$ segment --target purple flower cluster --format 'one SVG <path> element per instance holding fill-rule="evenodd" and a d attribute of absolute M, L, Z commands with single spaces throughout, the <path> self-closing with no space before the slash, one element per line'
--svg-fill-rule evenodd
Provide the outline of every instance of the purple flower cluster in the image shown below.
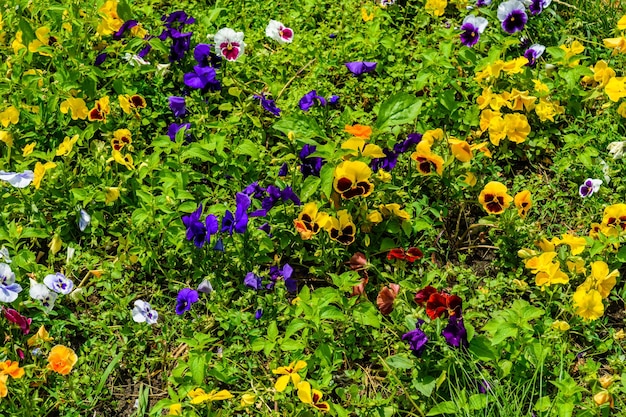
<path fill-rule="evenodd" d="M 382 169 L 389 172 L 394 168 L 397 163 L 400 154 L 413 150 L 417 144 L 421 141 L 422 135 L 418 133 L 410 133 L 404 141 L 396 143 L 392 149 L 382 149 L 386 156 L 383 158 L 374 158 L 371 162 L 371 168 L 375 171 Z"/>
<path fill-rule="evenodd" d="M 277 106 L 273 100 L 266 98 L 266 93 L 261 93 L 261 95 L 254 95 L 253 98 L 256 99 L 260 100 L 260 103 L 263 108 L 267 111 L 273 114 L 274 116 L 279 117 L 280 115 L 281 109 L 277 107 Z"/>
<path fill-rule="evenodd" d="M 265 188 L 260 186 L 257 180 L 246 187 L 241 193 L 247 196 L 250 196 L 261 201 L 261 208 L 250 213 L 250 217 L 265 217 L 270 210 L 280 201 L 286 202 L 290 200 L 297 206 L 301 205 L 301 201 L 290 186 L 288 186 L 281 190 L 280 188 L 274 185 L 270 185 Z"/>
<path fill-rule="evenodd" d="M 349 71 L 354 75 L 352 76 L 358 76 L 364 73 L 375 71 L 377 64 L 376 62 L 358 61 L 350 62 L 345 63 L 345 65 Z"/>
<path fill-rule="evenodd" d="M 161 19 L 164 23 L 165 28 L 158 37 L 162 42 L 169 38 L 172 40 L 169 57 L 170 62 L 181 61 L 189 50 L 192 32 L 184 32 L 185 26 L 195 23 L 195 18 L 188 16 L 184 11 L 180 10 L 167 15 L 163 15 Z"/>
<path fill-rule="evenodd" d="M 193 68 L 193 71 L 184 74 L 183 79 L 184 84 L 188 87 L 201 90 L 204 93 L 208 91 L 216 91 L 221 89 L 221 83 L 217 80 L 214 62 L 217 58 L 212 58 L 211 49 L 211 45 L 205 44 L 198 44 L 194 49 L 194 57 L 197 63 Z"/>
<path fill-rule="evenodd" d="M 294 269 L 288 264 L 282 266 L 284 267 L 274 266 L 270 267 L 269 274 L 270 282 L 264 286 L 263 283 L 263 278 L 253 272 L 248 272 L 244 279 L 244 285 L 259 292 L 264 288 L 269 290 L 273 289 L 277 281 L 282 280 L 284 281 L 286 289 L 291 293 L 297 293 L 297 282 L 293 276 Z"/>

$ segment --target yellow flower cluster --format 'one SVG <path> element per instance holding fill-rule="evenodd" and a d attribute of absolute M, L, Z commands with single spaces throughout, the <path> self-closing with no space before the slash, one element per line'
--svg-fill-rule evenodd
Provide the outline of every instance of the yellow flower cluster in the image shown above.
<path fill-rule="evenodd" d="M 324 212 L 319 212 L 316 202 L 309 202 L 304 206 L 297 219 L 294 220 L 294 227 L 303 240 L 309 240 L 321 230 L 325 230 L 329 233 L 330 238 L 344 245 L 349 245 L 355 241 L 356 227 L 350 214 L 345 210 L 341 210 L 337 212 L 337 217 L 333 217 Z"/>
<path fill-rule="evenodd" d="M 20 368 L 18 362 L 7 360 L 0 363 L 0 398 L 6 397 L 8 393 L 7 384 L 8 376 L 10 376 L 14 379 L 18 379 L 24 377 L 24 369 Z"/>
<path fill-rule="evenodd" d="M 275 387 L 276 391 L 283 392 L 291 381 L 296 388 L 298 397 L 303 403 L 308 404 L 315 408 L 317 411 L 326 412 L 330 410 L 330 406 L 329 403 L 321 401 L 323 395 L 321 391 L 312 388 L 309 382 L 303 381 L 298 373 L 302 369 L 306 368 L 307 364 L 305 361 L 299 360 L 291 363 L 287 366 L 278 367 L 278 368 L 271 371 L 277 375 L 282 375 L 276 380 Z"/>
<path fill-rule="evenodd" d="M 502 72 L 511 75 L 523 72 L 524 66 L 529 62 L 527 58 L 523 57 L 519 57 L 508 61 L 498 60 L 491 64 L 489 64 L 484 68 L 476 73 L 475 80 L 479 82 L 486 79 L 493 80 L 499 78 Z"/>
<path fill-rule="evenodd" d="M 626 53 L 626 38 L 623 31 L 626 30 L 626 14 L 620 18 L 617 24 L 617 28 L 622 32 L 619 37 L 611 38 L 606 38 L 603 40 L 604 44 L 607 48 L 613 49 L 613 54 Z"/>

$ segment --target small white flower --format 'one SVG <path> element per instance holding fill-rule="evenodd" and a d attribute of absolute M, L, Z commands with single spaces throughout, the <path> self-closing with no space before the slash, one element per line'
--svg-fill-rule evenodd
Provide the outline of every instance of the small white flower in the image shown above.
<path fill-rule="evenodd" d="M 265 30 L 266 35 L 276 41 L 282 44 L 287 43 L 291 43 L 293 40 L 294 34 L 292 29 L 284 26 L 281 22 L 271 19 Z"/>
<path fill-rule="evenodd" d="M 157 76 L 161 76 L 162 77 L 169 72 L 169 70 L 170 64 L 168 63 L 166 64 L 157 64 L 156 66 L 156 70 L 155 72 Z"/>
<path fill-rule="evenodd" d="M 614 160 L 620 159 L 624 157 L 625 148 L 626 144 L 626 141 L 615 141 L 617 142 L 612 142 L 609 144 L 607 149 Z"/>
<path fill-rule="evenodd" d="M 68 247 L 67 250 L 66 260 L 66 264 L 69 264 L 70 261 L 73 257 L 75 253 L 75 248 L 71 247 Z"/>
<path fill-rule="evenodd" d="M 31 298 L 41 301 L 44 308 L 48 314 L 53 308 L 55 302 L 58 297 L 56 293 L 52 292 L 43 284 L 37 282 L 31 278 L 30 281 L 30 287 L 29 294 Z"/>
<path fill-rule="evenodd" d="M 144 65 L 149 65 L 150 63 L 139 56 L 128 53 L 125 53 L 123 57 L 122 58 L 127 61 L 128 61 L 131 66 L 135 66 L 135 64 Z"/>
<path fill-rule="evenodd" d="M 200 284 L 198 287 L 197 291 L 200 292 L 207 294 L 210 294 L 213 290 L 213 288 L 209 280 L 208 279 L 204 279 Z"/>
<path fill-rule="evenodd" d="M 134 304 L 135 306 L 132 311 L 132 317 L 135 322 L 140 323 L 145 322 L 149 324 L 153 324 L 157 323 L 158 317 L 158 313 L 156 310 L 152 309 L 149 303 L 142 300 L 136 300 Z"/>
<path fill-rule="evenodd" d="M 51 290 L 57 293 L 66 295 L 71 292 L 74 286 L 73 282 L 68 278 L 64 275 L 60 273 L 57 273 L 48 275 L 44 278 L 44 284 Z"/>
<path fill-rule="evenodd" d="M 28 186 L 34 179 L 34 172 L 31 170 L 24 171 L 21 173 L 0 171 L 0 180 L 9 182 L 13 186 L 17 188 L 24 188 Z"/>
<path fill-rule="evenodd" d="M 8 264 L 12 262 L 7 248 L 3 246 L 0 249 L 0 260 L 2 260 Z"/>

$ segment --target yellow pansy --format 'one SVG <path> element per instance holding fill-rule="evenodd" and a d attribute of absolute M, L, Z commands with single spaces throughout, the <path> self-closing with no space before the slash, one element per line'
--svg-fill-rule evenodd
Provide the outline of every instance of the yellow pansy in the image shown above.
<path fill-rule="evenodd" d="M 532 207 L 532 198 L 531 194 L 529 190 L 524 190 L 514 195 L 514 203 L 518 210 L 518 214 L 521 218 L 525 218 Z"/>
<path fill-rule="evenodd" d="M 22 156 L 25 157 L 31 154 L 33 151 L 36 145 L 36 143 L 32 142 L 34 143 L 27 144 L 22 150 Z"/>
<path fill-rule="evenodd" d="M 28 347 L 37 346 L 43 343 L 52 341 L 54 340 L 51 336 L 50 338 L 48 331 L 44 328 L 46 327 L 42 325 L 39 329 L 36 334 L 31 337 L 27 340 Z"/>
<path fill-rule="evenodd" d="M 538 256 L 535 256 L 524 261 L 526 268 L 531 270 L 532 273 L 536 274 L 542 271 L 547 271 L 552 264 L 552 260 L 557 256 L 557 252 L 545 252 Z"/>
<path fill-rule="evenodd" d="M 498 111 L 494 111 L 490 109 L 486 109 L 481 112 L 479 124 L 480 128 L 480 133 L 481 133 L 489 129 L 490 124 L 492 119 L 499 117 L 500 117 L 500 119 L 502 114 Z"/>
<path fill-rule="evenodd" d="M 611 78 L 615 77 L 616 73 L 613 69 L 609 67 L 607 62 L 603 60 L 599 60 L 596 64 L 592 69 L 594 73 L 593 80 L 599 83 L 599 87 L 603 87 L 607 85 Z"/>
<path fill-rule="evenodd" d="M 425 142 L 430 146 L 432 146 L 436 140 L 442 140 L 444 136 L 444 131 L 440 128 L 435 129 L 428 130 L 423 134 L 420 144 L 421 142 Z"/>
<path fill-rule="evenodd" d="M 365 139 L 356 137 L 354 137 L 349 139 L 341 145 L 342 149 L 350 150 L 354 150 L 353 155 L 357 156 L 361 155 L 366 157 L 375 158 L 382 158 L 386 157 L 385 153 L 383 152 L 381 148 L 377 145 L 366 143 Z"/>
<path fill-rule="evenodd" d="M 502 71 L 503 71 L 510 75 L 519 73 L 523 72 L 524 68 L 529 62 L 527 58 L 522 56 L 509 61 L 505 62 L 502 67 Z"/>
<path fill-rule="evenodd" d="M 57 253 L 61 250 L 63 242 L 59 236 L 55 234 L 51 240 L 48 246 L 50 251 L 53 255 Z"/>
<path fill-rule="evenodd" d="M 549 93 L 549 87 L 541 81 L 534 79 L 536 80 L 532 80 L 534 85 L 534 91 L 538 93 Z"/>
<path fill-rule="evenodd" d="M 388 183 L 392 180 L 392 177 L 390 173 L 386 171 L 385 171 L 381 168 L 380 168 L 377 173 L 377 177 L 381 182 Z"/>
<path fill-rule="evenodd" d="M 488 129 L 489 137 L 490 142 L 497 147 L 499 145 L 500 141 L 506 137 L 508 127 L 504 119 L 499 115 L 494 115 L 489 121 Z"/>
<path fill-rule="evenodd" d="M 0 142 L 4 142 L 9 148 L 13 146 L 13 138 L 12 134 L 8 131 L 0 131 Z"/>
<path fill-rule="evenodd" d="M 34 169 L 34 175 L 33 184 L 37 190 L 40 188 L 41 182 L 47 170 L 53 168 L 57 166 L 57 164 L 53 162 L 47 162 L 44 164 L 37 162 Z"/>
<path fill-rule="evenodd" d="M 242 395 L 240 402 L 241 407 L 246 407 L 250 406 L 254 404 L 256 398 L 255 395 L 246 393 Z"/>
<path fill-rule="evenodd" d="M 568 270 L 569 271 L 576 274 L 584 274 L 586 270 L 585 265 L 585 261 L 583 258 L 577 257 L 572 257 L 571 260 L 567 260 L 566 263 Z"/>
<path fill-rule="evenodd" d="M 328 221 L 326 224 L 325 228 L 328 233 L 330 238 L 344 245 L 349 245 L 353 243 L 355 239 L 356 227 L 350 214 L 345 210 L 341 210 L 337 212 L 338 218 L 333 217 L 329 217 Z"/>
<path fill-rule="evenodd" d="M 602 261 L 596 261 L 591 264 L 591 274 L 583 284 L 578 288 L 583 288 L 586 290 L 592 289 L 598 291 L 603 299 L 608 297 L 611 291 L 616 284 L 617 277 L 619 277 L 619 273 L 617 269 L 610 272 L 607 264 Z"/>
<path fill-rule="evenodd" d="M 507 187 L 502 183 L 495 181 L 490 181 L 481 192 L 478 199 L 483 208 L 490 214 L 501 214 L 507 208 L 513 200 L 513 198 L 507 194 Z"/>
<path fill-rule="evenodd" d="M 117 12 L 117 8 L 118 0 L 109 0 L 104 3 L 104 5 L 98 10 L 102 16 L 102 21 L 98 26 L 96 30 L 98 34 L 103 35 L 109 35 L 119 30 L 123 23 L 123 20 L 121 20 Z"/>
<path fill-rule="evenodd" d="M 613 49 L 613 53 L 615 54 L 620 53 L 625 53 L 626 51 L 626 38 L 622 36 L 615 38 L 607 38 L 603 40 L 604 44 L 607 48 Z"/>
<path fill-rule="evenodd" d="M 350 199 L 358 196 L 367 197 L 372 193 L 374 186 L 369 180 L 372 172 L 369 166 L 365 163 L 361 161 L 344 161 L 335 168 L 333 186 L 336 192 L 340 194 L 343 199 Z"/>
<path fill-rule="evenodd" d="M 621 98 L 626 97 L 626 77 L 614 77 L 609 80 L 604 90 L 607 95 L 611 101 L 616 102 L 620 100 Z"/>
<path fill-rule="evenodd" d="M 553 322 L 551 326 L 552 328 L 563 332 L 568 330 L 570 329 L 570 325 L 566 322 L 561 320 L 557 320 Z"/>
<path fill-rule="evenodd" d="M 137 116 L 138 114 L 138 109 L 145 108 L 147 104 L 145 100 L 142 96 L 136 94 L 132 95 L 119 95 L 118 100 L 121 108 L 126 114 L 130 114 L 134 111 Z"/>
<path fill-rule="evenodd" d="M 535 282 L 537 286 L 547 286 L 555 284 L 565 284 L 569 282 L 569 277 L 560 268 L 560 264 L 556 262 L 549 264 L 545 269 L 537 273 Z"/>
<path fill-rule="evenodd" d="M 523 111 L 521 110 L 532 111 L 534 108 L 537 97 L 529 95 L 529 91 L 520 91 L 514 88 L 510 93 L 506 93 L 505 96 L 507 100 L 507 107 L 512 110 L 517 111 Z"/>
<path fill-rule="evenodd" d="M 367 214 L 366 220 L 371 223 L 376 224 L 381 223 L 383 220 L 382 214 L 378 211 L 376 210 L 371 212 Z"/>
<path fill-rule="evenodd" d="M 451 151 L 454 157 L 461 162 L 469 162 L 472 158 L 472 150 L 469 144 L 465 141 L 460 140 L 455 138 L 449 138 L 448 141 L 450 145 Z"/>
<path fill-rule="evenodd" d="M 168 414 L 168 415 L 173 416 L 178 416 L 182 415 L 182 405 L 179 403 L 175 403 L 177 404 L 173 404 L 169 407 Z"/>
<path fill-rule="evenodd" d="M 482 70 L 478 72 L 475 77 L 475 81 L 480 81 L 484 79 L 491 78 L 498 78 L 505 64 L 505 62 L 501 60 L 496 60 L 493 64 L 489 64 Z"/>
<path fill-rule="evenodd" d="M 617 113 L 622 117 L 626 118 L 626 102 L 621 102 L 617 110 Z"/>
<path fill-rule="evenodd" d="M 294 225 L 297 231 L 303 240 L 307 240 L 312 238 L 312 236 L 316 234 L 325 227 L 329 217 L 328 213 L 318 212 L 317 202 L 310 202 L 305 204 L 297 219 L 294 220 Z"/>
<path fill-rule="evenodd" d="M 563 234 L 561 239 L 554 237 L 551 242 L 555 245 L 566 244 L 570 247 L 572 256 L 578 255 L 583 252 L 588 242 L 583 238 L 574 236 L 568 233 Z"/>
<path fill-rule="evenodd" d="M 477 181 L 476 175 L 471 172 L 467 172 L 462 176 L 459 178 L 466 184 L 470 186 L 472 186 L 476 185 Z"/>
<path fill-rule="evenodd" d="M 400 205 L 396 203 L 389 204 L 382 204 L 378 207 L 383 216 L 387 217 L 392 215 L 398 218 L 402 221 L 408 220 L 411 218 L 410 214 L 406 211 L 400 208 Z"/>
<path fill-rule="evenodd" d="M 132 170 L 136 167 L 134 167 L 132 155 L 129 154 L 123 155 L 119 151 L 113 150 L 112 153 L 113 158 L 112 159 L 116 161 L 118 163 L 125 166 L 128 170 Z"/>
<path fill-rule="evenodd" d="M 571 58 L 584 52 L 585 48 L 578 40 L 572 42 L 569 46 L 565 45 L 561 45 L 560 48 L 565 51 L 566 55 L 565 56 L 565 60 L 567 64 Z M 568 64 L 572 67 L 579 65 L 579 60 L 575 60 L 575 61 Z"/>
<path fill-rule="evenodd" d="M 70 97 L 64 101 L 60 104 L 60 110 L 63 114 L 67 114 L 71 109 L 71 116 L 73 120 L 81 119 L 83 120 L 87 118 L 89 114 L 89 110 L 86 105 L 85 101 L 81 98 Z"/>
<path fill-rule="evenodd" d="M 36 39 L 30 42 L 28 48 L 31 53 L 37 52 L 41 55 L 46 56 L 52 56 L 47 52 L 39 50 L 43 46 L 48 46 L 50 43 L 50 39 L 51 39 L 49 35 L 50 29 L 44 26 L 37 29 L 35 32 Z"/>
<path fill-rule="evenodd" d="M 110 102 L 108 96 L 104 96 L 96 101 L 94 108 L 91 109 L 88 114 L 88 121 L 99 121 L 106 122 L 106 117 L 110 112 Z"/>
<path fill-rule="evenodd" d="M 427 0 L 424 7 L 427 13 L 431 14 L 433 16 L 438 17 L 443 15 L 447 4 L 447 0 Z"/>
<path fill-rule="evenodd" d="M 361 16 L 364 22 L 372 21 L 374 18 L 374 12 L 373 12 L 370 14 L 369 15 L 367 9 L 363 7 L 362 9 L 361 7 Z"/>
<path fill-rule="evenodd" d="M 209 393 L 206 393 L 202 388 L 198 388 L 189 392 L 188 396 L 192 398 L 190 402 L 192 404 L 200 404 L 207 401 L 213 401 L 224 400 L 229 399 L 234 397 L 228 390 L 220 390 L 222 391 L 213 390 Z"/>
<path fill-rule="evenodd" d="M 512 114 L 506 114 L 503 119 L 506 129 L 505 129 L 507 138 L 511 141 L 517 143 L 523 143 L 531 131 L 531 128 L 525 115 L 518 113 L 514 113 Z"/>
<path fill-rule="evenodd" d="M 330 405 L 326 402 L 322 402 L 321 399 L 323 395 L 319 390 L 312 389 L 309 383 L 305 381 L 301 381 L 297 386 L 298 390 L 298 397 L 302 402 L 310 405 L 314 407 L 319 411 L 326 412 L 330 410 Z"/>
<path fill-rule="evenodd" d="M 18 55 L 18 52 L 22 49 L 26 49 L 26 44 L 25 46 L 22 42 L 22 35 L 23 35 L 22 31 L 17 31 L 15 35 L 15 38 L 12 43 L 11 46 L 13 48 L 14 54 Z"/>
<path fill-rule="evenodd" d="M 63 142 L 59 145 L 59 147 L 56 152 L 56 156 L 64 156 L 68 155 L 71 151 L 73 147 L 73 145 L 77 142 L 79 138 L 79 137 L 78 133 L 71 138 L 68 136 L 65 137 Z"/>
<path fill-rule="evenodd" d="M 293 381 L 294 386 L 296 386 L 300 383 L 301 379 L 297 372 L 307 367 L 307 362 L 300 360 L 291 363 L 287 366 L 280 367 L 271 371 L 276 375 L 281 375 L 277 380 L 275 384 L 275 388 L 279 393 L 285 390 L 290 380 Z"/>
<path fill-rule="evenodd" d="M 544 122 L 547 120 L 554 122 L 554 118 L 555 116 L 564 112 L 564 107 L 560 106 L 558 100 L 556 103 L 544 98 L 541 98 L 539 102 L 536 106 L 534 110 L 537 115 L 542 122 Z"/>
<path fill-rule="evenodd" d="M 424 175 L 429 175 L 435 172 L 440 176 L 443 172 L 444 161 L 442 157 L 431 152 L 429 141 L 421 141 L 416 147 L 416 151 L 411 154 L 411 159 L 415 160 L 417 164 L 417 171 Z"/>
<path fill-rule="evenodd" d="M 8 127 L 11 124 L 17 124 L 19 120 L 19 110 L 15 106 L 11 106 L 6 109 L 0 113 L 0 122 L 4 127 Z"/>
<path fill-rule="evenodd" d="M 105 190 L 105 204 L 107 204 L 115 201 L 119 198 L 120 194 L 120 190 L 119 187 L 107 187 Z"/>
<path fill-rule="evenodd" d="M 604 313 L 604 307 L 601 294 L 595 290 L 586 291 L 579 287 L 574 294 L 573 297 L 575 312 L 586 321 L 592 321 L 601 317 Z"/>

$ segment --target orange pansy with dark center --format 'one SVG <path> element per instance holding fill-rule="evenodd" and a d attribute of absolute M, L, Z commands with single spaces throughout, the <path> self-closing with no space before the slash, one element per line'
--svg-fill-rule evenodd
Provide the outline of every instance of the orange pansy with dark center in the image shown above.
<path fill-rule="evenodd" d="M 416 151 L 411 154 L 411 158 L 417 162 L 417 168 L 420 173 L 424 175 L 428 175 L 435 172 L 439 175 L 441 175 L 443 171 L 443 165 L 444 163 L 443 158 L 431 152 L 430 143 L 426 141 L 422 141 L 416 146 Z"/>
<path fill-rule="evenodd" d="M 515 195 L 514 200 L 515 205 L 518 209 L 518 213 L 521 218 L 525 218 L 532 206 L 532 202 L 531 195 L 530 191 L 524 190 Z"/>
<path fill-rule="evenodd" d="M 479 201 L 485 210 L 490 214 L 500 214 L 507 208 L 508 208 L 513 198 L 507 194 L 507 187 L 501 183 L 494 181 L 488 183 L 479 195 Z"/>

